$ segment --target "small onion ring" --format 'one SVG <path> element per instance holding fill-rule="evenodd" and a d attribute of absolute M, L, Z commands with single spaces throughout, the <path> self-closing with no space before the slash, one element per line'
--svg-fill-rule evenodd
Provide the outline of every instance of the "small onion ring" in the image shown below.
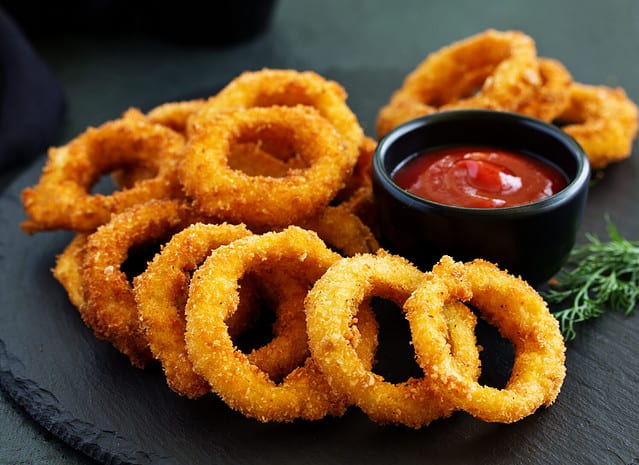
<path fill-rule="evenodd" d="M 297 418 L 318 419 L 330 414 L 339 416 L 346 407 L 344 400 L 331 390 L 311 358 L 284 378 L 281 383 L 275 384 L 267 374 L 249 361 L 248 357 L 237 349 L 229 336 L 224 320 L 235 311 L 238 302 L 237 283 L 242 276 L 256 269 L 266 272 L 268 268 L 285 269 L 293 277 L 291 284 L 302 283 L 304 288 L 319 278 L 330 265 L 340 259 L 339 255 L 329 250 L 315 233 L 292 226 L 282 231 L 250 236 L 214 250 L 193 276 L 185 312 L 187 322 L 186 341 L 188 352 L 194 367 L 211 385 L 214 391 L 232 408 L 261 421 L 292 421 Z M 352 326 L 351 337 L 359 341 L 360 355 L 370 363 L 375 352 L 377 328 L 373 317 L 366 325 Z"/>
<path fill-rule="evenodd" d="M 601 169 L 611 163 L 625 159 L 631 155 L 633 142 L 637 134 L 638 126 L 638 110 L 636 104 L 630 99 L 622 88 L 612 88 L 605 86 L 595 86 L 578 83 L 573 83 L 570 89 L 570 101 L 563 113 L 557 116 L 557 124 L 580 144 L 586 153 L 593 169 Z"/>
<path fill-rule="evenodd" d="M 541 406 L 553 403 L 559 392 L 565 376 L 565 347 L 558 322 L 550 313 L 545 302 L 534 289 L 521 279 L 502 271 L 492 264 L 480 259 L 464 264 L 444 256 L 404 305 L 411 329 L 418 362 L 427 374 L 434 379 L 433 389 L 448 402 L 484 421 L 508 423 L 517 421 L 534 412 Z M 513 343 L 515 350 L 515 359 L 510 378 L 504 390 L 482 385 L 459 370 L 451 354 L 451 348 L 442 331 L 446 328 L 441 308 L 453 301 L 467 302 L 479 310 L 483 317 L 496 326 L 502 335 Z"/>
<path fill-rule="evenodd" d="M 284 226 L 315 214 L 325 207 L 340 189 L 351 174 L 356 161 L 344 156 L 344 147 L 333 127 L 310 106 L 255 108 L 214 114 L 191 137 L 180 170 L 180 178 L 186 191 L 202 211 L 231 222 L 244 222 L 251 227 Z M 241 171 L 231 169 L 227 163 L 233 144 L 257 140 L 289 141 L 295 150 L 309 165 L 307 169 L 292 170 L 284 177 L 250 176 Z"/>
<path fill-rule="evenodd" d="M 388 104 L 380 110 L 376 124 L 377 136 L 381 137 L 403 122 L 437 111 L 462 108 L 481 108 L 513 111 L 533 94 L 535 87 L 540 84 L 535 44 L 532 38 L 518 31 L 498 31 L 491 29 L 444 47 L 428 56 L 406 78 L 402 86 L 392 96 Z"/>
<path fill-rule="evenodd" d="M 333 389 L 344 393 L 374 421 L 382 423 L 397 423 L 416 428 L 426 425 L 436 419 L 450 415 L 455 409 L 455 405 L 442 403 L 435 393 L 429 377 L 411 378 L 404 382 L 395 384 L 387 381 L 364 364 L 349 341 L 350 321 L 356 317 L 360 304 L 374 296 L 385 297 L 401 307 L 405 301 L 424 279 L 424 274 L 403 258 L 380 251 L 377 255 L 367 254 L 343 259 L 333 264 L 315 284 L 306 298 L 307 328 L 311 354 Z M 475 317 L 465 306 L 450 306 L 450 317 L 456 323 L 450 325 L 457 333 L 451 338 L 460 361 L 459 366 L 473 378 L 479 376 L 479 355 L 474 336 Z M 445 338 L 450 335 L 448 329 L 444 327 L 441 336 Z"/>
<path fill-rule="evenodd" d="M 184 147 L 184 139 L 172 130 L 149 123 L 142 119 L 130 117 L 108 122 L 97 128 L 91 128 L 65 146 L 51 148 L 39 181 L 36 186 L 27 188 L 22 192 L 22 202 L 28 217 L 20 226 L 27 233 L 55 229 L 66 229 L 88 232 L 107 222 L 112 214 L 120 212 L 133 205 L 157 198 L 170 198 L 180 196 L 181 190 L 177 174 L 177 165 Z M 150 166 L 157 173 L 152 179 L 145 179 L 129 189 L 114 192 L 110 195 L 91 194 L 90 189 L 100 179 L 101 175 L 131 165 Z"/>

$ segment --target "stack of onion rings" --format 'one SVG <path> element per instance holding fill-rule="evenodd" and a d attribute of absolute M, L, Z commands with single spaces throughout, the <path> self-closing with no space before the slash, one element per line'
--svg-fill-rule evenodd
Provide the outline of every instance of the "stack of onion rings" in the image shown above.
<path fill-rule="evenodd" d="M 137 367 L 146 367 L 150 359 L 159 361 L 170 389 L 189 398 L 215 393 L 232 408 L 260 421 L 314 420 L 342 414 L 355 404 L 374 421 L 418 428 L 461 409 L 488 421 L 512 422 L 553 401 L 563 380 L 563 347 L 553 335 L 548 350 L 549 367 L 516 362 L 515 372 L 525 378 L 529 369 L 535 379 L 528 383 L 543 394 L 517 402 L 500 399 L 521 386 L 515 382 L 491 400 L 504 408 L 501 416 L 456 397 L 476 388 L 480 373 L 479 351 L 474 334 L 476 318 L 465 301 L 486 312 L 526 355 L 537 346 L 508 328 L 530 330 L 497 313 L 491 286 L 458 276 L 476 274 L 512 285 L 536 309 L 525 324 L 552 332 L 544 306 L 520 282 L 482 262 L 449 265 L 446 260 L 425 274 L 403 259 L 381 250 L 377 241 L 370 168 L 377 141 L 365 135 L 347 103 L 343 87 L 314 73 L 269 69 L 242 74 L 212 98 L 166 103 L 145 113 L 133 108 L 114 120 L 90 129 L 62 147 L 52 148 L 38 185 L 24 190 L 23 201 L 28 218 L 21 226 L 29 233 L 53 229 L 75 230 L 75 236 L 57 259 L 52 272 L 97 337 L 108 341 Z M 379 327 L 370 301 L 374 296 L 389 299 L 406 312 L 423 376 L 392 384 L 374 371 Z M 491 32 L 489 37 L 477 37 L 474 46 L 499 45 L 468 76 L 466 84 L 488 78 L 476 96 L 464 96 L 468 88 L 457 88 L 455 106 L 480 102 L 490 108 L 502 98 L 501 73 L 528 61 L 530 42 L 523 34 Z M 564 92 L 569 77 L 559 63 L 532 57 L 539 82 L 526 70 L 513 86 L 528 97 L 511 102 L 518 110 L 542 118 L 555 118 L 555 112 L 573 121 L 572 100 Z M 273 310 L 272 338 L 241 349 L 238 340 L 250 336 L 261 314 Z M 451 296 L 432 309 L 421 307 L 428 289 L 436 280 L 451 286 Z M 124 270 L 135 249 L 143 244 L 160 248 L 136 273 Z M 107 172 L 113 176 L 117 190 L 110 195 L 91 194 L 92 185 Z M 449 393 L 440 380 L 453 373 L 465 381 Z M 431 358 L 423 344 L 431 337 L 444 353 Z M 425 313 L 438 311 L 437 324 L 424 330 Z M 508 307 L 508 295 L 496 293 Z M 466 57 L 461 44 L 455 54 Z M 443 363 L 452 371 L 440 371 Z"/>
<path fill-rule="evenodd" d="M 629 99 L 623 89 L 588 85 L 574 82 L 570 73 L 559 60 L 537 57 L 535 44 L 532 38 L 518 31 L 497 31 L 491 29 L 441 48 L 427 56 L 406 78 L 402 86 L 393 93 L 388 103 L 379 110 L 376 124 L 377 136 L 382 137 L 395 127 L 414 118 L 439 111 L 467 108 L 478 108 L 522 113 L 560 126 L 582 146 L 589 159 L 593 169 L 599 169 L 630 156 L 633 142 L 637 135 L 639 114 L 636 104 Z"/>
<path fill-rule="evenodd" d="M 195 370 L 205 378 L 228 405 L 246 415 L 260 420 L 291 421 L 298 418 L 318 419 L 330 414 L 337 415 L 342 413 L 346 405 L 339 395 L 333 392 L 311 358 L 302 365 L 277 384 L 235 347 L 224 322 L 234 311 L 238 303 L 237 285 L 240 277 L 255 269 L 266 271 L 271 267 L 291 273 L 304 291 L 298 305 L 301 310 L 308 285 L 314 283 L 340 256 L 330 251 L 315 234 L 296 227 L 290 227 L 282 231 L 250 236 L 214 250 L 193 276 L 185 311 L 187 323 L 186 345 Z M 365 363 L 370 366 L 375 349 L 377 328 L 373 319 L 362 316 L 355 332 L 351 321 L 350 337 Z"/>
<path fill-rule="evenodd" d="M 380 110 L 377 123 L 377 133 L 380 138 L 394 127 L 411 119 L 437 111 L 454 108 L 480 108 L 514 110 L 533 93 L 540 80 L 534 41 L 529 36 L 517 31 L 502 32 L 491 29 L 463 40 L 453 43 L 430 55 L 407 76 L 402 86 L 393 95 L 389 103 Z"/>

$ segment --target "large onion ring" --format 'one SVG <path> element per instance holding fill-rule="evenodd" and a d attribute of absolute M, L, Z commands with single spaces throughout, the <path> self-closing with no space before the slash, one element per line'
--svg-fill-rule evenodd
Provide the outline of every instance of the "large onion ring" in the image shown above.
<path fill-rule="evenodd" d="M 315 233 L 293 226 L 282 231 L 250 236 L 214 250 L 193 276 L 185 312 L 187 321 L 186 345 L 195 370 L 203 376 L 230 407 L 261 421 L 291 421 L 297 418 L 318 419 L 330 414 L 342 414 L 346 405 L 330 388 L 311 358 L 277 384 L 263 371 L 250 362 L 246 356 L 234 346 L 224 322 L 237 306 L 237 283 L 241 277 L 255 269 L 266 271 L 267 267 L 285 268 L 292 276 L 291 284 L 301 283 L 306 287 L 320 277 L 331 264 L 340 259 L 339 255 L 329 250 Z M 373 319 L 366 324 L 360 325 L 361 334 L 352 326 L 351 337 L 359 341 L 360 356 L 371 362 L 375 350 L 377 329 Z"/>
<path fill-rule="evenodd" d="M 465 264 L 454 262 L 450 257 L 444 256 L 404 305 L 413 335 L 413 343 L 419 363 L 427 374 L 434 379 L 433 389 L 448 402 L 487 422 L 513 422 L 531 414 L 543 405 L 550 405 L 557 397 L 565 376 L 565 348 L 558 322 L 550 313 L 545 302 L 533 288 L 519 278 L 498 269 L 495 265 L 479 259 Z M 459 369 L 451 355 L 451 348 L 443 332 L 447 326 L 441 312 L 444 306 L 453 301 L 467 302 L 478 309 L 488 322 L 495 325 L 503 336 L 514 344 L 515 359 L 510 378 L 503 390 L 481 385 Z"/>
<path fill-rule="evenodd" d="M 450 415 L 455 409 L 455 404 L 441 402 L 432 387 L 430 377 L 411 378 L 402 383 L 391 383 L 372 371 L 361 359 L 350 342 L 351 322 L 357 316 L 360 305 L 372 297 L 377 296 L 389 299 L 401 307 L 405 301 L 424 279 L 424 274 L 403 258 L 381 252 L 376 255 L 369 254 L 346 258 L 332 265 L 316 283 L 306 298 L 307 328 L 311 354 L 332 387 L 336 390 L 344 393 L 373 420 L 382 423 L 398 423 L 417 428 L 428 424 L 438 418 Z M 479 356 L 474 334 L 475 317 L 465 306 L 451 306 L 452 330 L 457 332 L 452 339 L 460 365 L 471 378 L 479 376 Z M 442 337 L 447 338 L 450 334 L 447 328 L 442 327 Z"/>
<path fill-rule="evenodd" d="M 568 106 L 557 118 L 557 124 L 580 144 L 586 153 L 593 169 L 600 169 L 611 163 L 624 159 L 631 155 L 633 142 L 637 134 L 638 126 L 638 108 L 628 97 L 623 88 L 612 88 L 604 86 L 595 86 L 578 83 L 573 83 L 570 89 L 570 98 Z"/>
<path fill-rule="evenodd" d="M 215 114 L 192 135 L 180 169 L 180 178 L 186 191 L 202 211 L 232 222 L 244 222 L 250 226 L 284 226 L 313 215 L 325 207 L 340 189 L 351 174 L 356 160 L 344 156 L 344 147 L 333 127 L 309 106 L 254 108 Z M 259 140 L 290 142 L 297 153 L 309 163 L 308 169 L 290 170 L 285 177 L 250 176 L 242 171 L 231 169 L 227 163 L 233 144 Z"/>
<path fill-rule="evenodd" d="M 392 96 L 388 104 L 379 111 L 376 127 L 378 137 L 382 137 L 393 128 L 406 121 L 437 111 L 455 108 L 482 108 L 512 111 L 532 95 L 536 86 L 540 84 L 535 42 L 532 38 L 518 31 L 497 31 L 491 29 L 444 47 L 431 54 L 406 77 L 402 86 Z"/>
<path fill-rule="evenodd" d="M 209 99 L 204 108 L 196 114 L 191 122 L 194 127 L 207 120 L 216 112 L 233 108 L 242 108 L 304 105 L 313 107 L 334 126 L 344 141 L 349 146 L 348 151 L 354 156 L 364 136 L 363 131 L 355 115 L 346 103 L 347 95 L 343 87 L 334 81 L 328 80 L 316 73 L 309 71 L 301 72 L 293 70 L 262 69 L 262 70 L 242 73 L 217 94 Z"/>
<path fill-rule="evenodd" d="M 22 200 L 28 219 L 20 226 L 27 233 L 52 229 L 66 229 L 88 232 L 107 222 L 112 214 L 120 212 L 133 205 L 157 198 L 170 198 L 180 196 L 181 190 L 177 174 L 177 165 L 184 147 L 184 138 L 168 128 L 152 124 L 142 119 L 130 117 L 108 122 L 97 128 L 91 128 L 65 146 L 51 148 L 38 184 L 23 191 Z M 102 175 L 130 165 L 142 165 L 150 167 L 156 174 L 153 178 L 145 179 L 129 189 L 114 192 L 110 195 L 91 194 L 91 188 Z"/>

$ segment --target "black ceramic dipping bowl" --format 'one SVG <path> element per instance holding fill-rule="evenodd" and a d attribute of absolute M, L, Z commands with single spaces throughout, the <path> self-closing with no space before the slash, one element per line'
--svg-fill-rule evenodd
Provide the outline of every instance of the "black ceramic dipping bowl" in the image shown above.
<path fill-rule="evenodd" d="M 403 124 L 386 135 L 379 143 L 373 158 L 373 186 L 380 229 L 382 247 L 392 252 L 406 257 L 423 270 L 428 270 L 445 254 L 462 261 L 481 258 L 491 261 L 513 274 L 521 276 L 531 284 L 536 286 L 551 278 L 565 262 L 575 242 L 586 202 L 590 176 L 589 162 L 584 152 L 572 138 L 555 126 L 518 114 L 485 110 L 460 110 L 431 114 Z M 393 171 L 410 157 L 429 149 L 456 145 L 485 146 L 525 153 L 539 158 L 560 169 L 567 176 L 568 184 L 564 189 L 545 199 L 524 205 L 501 208 L 466 208 L 447 205 L 425 200 L 402 189 L 390 178 Z"/>

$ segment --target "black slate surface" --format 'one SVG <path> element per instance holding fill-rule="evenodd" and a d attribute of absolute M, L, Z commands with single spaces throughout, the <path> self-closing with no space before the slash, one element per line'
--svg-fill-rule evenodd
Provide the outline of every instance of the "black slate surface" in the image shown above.
<path fill-rule="evenodd" d="M 234 413 L 212 396 L 194 402 L 179 398 L 167 388 L 157 367 L 142 371 L 133 368 L 107 344 L 97 341 L 83 324 L 48 270 L 70 237 L 69 233 L 22 234 L 16 226 L 23 217 L 18 195 L 22 188 L 36 181 L 43 162 L 42 158 L 17 173 L 4 173 L 0 209 L 0 261 L 2 285 L 0 296 L 0 384 L 4 393 L 0 421 L 0 463 L 100 463 L 343 464 L 347 463 L 518 464 L 586 463 L 590 464 L 639 464 L 639 408 L 635 397 L 639 384 L 639 318 L 609 314 L 580 328 L 578 338 L 568 345 L 566 382 L 555 405 L 513 425 L 488 425 L 461 413 L 418 431 L 374 424 L 354 408 L 343 418 L 286 425 L 263 425 Z M 429 51 L 488 27 L 523 29 L 536 39 L 540 54 L 560 58 L 581 82 L 621 85 L 639 102 L 639 4 L 631 0 L 605 2 L 500 1 L 400 2 L 392 7 L 381 1 L 343 2 L 336 0 L 317 6 L 312 2 L 281 1 L 270 32 L 252 42 L 221 50 L 179 48 L 142 38 L 83 38 L 65 37 L 39 44 L 39 49 L 60 77 L 69 98 L 69 115 L 64 135 L 69 139 L 87 126 L 114 117 L 129 105 L 146 106 L 189 93 L 196 93 L 232 78 L 242 70 L 265 66 L 313 69 L 342 83 L 350 94 L 349 102 L 370 135 L 376 112 L 403 78 Z M 609 214 L 624 237 L 639 240 L 639 159 L 636 154 L 631 159 L 607 169 L 599 182 L 591 189 L 582 230 L 605 237 L 604 214 Z"/>

